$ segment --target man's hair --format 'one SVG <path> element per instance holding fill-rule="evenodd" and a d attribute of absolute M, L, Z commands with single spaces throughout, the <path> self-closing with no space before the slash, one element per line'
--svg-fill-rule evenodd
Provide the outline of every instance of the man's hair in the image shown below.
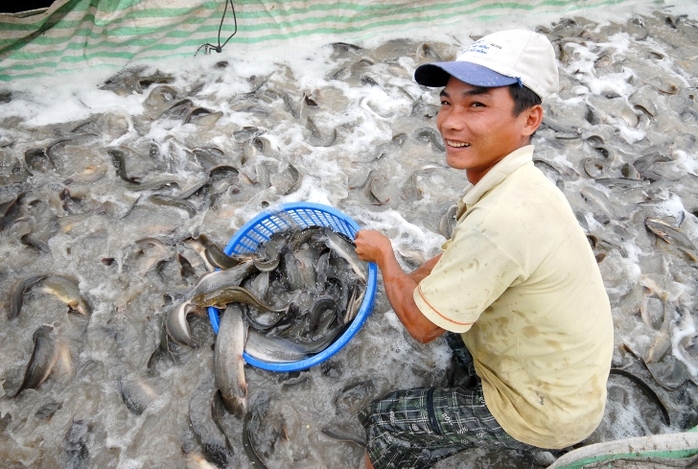
<path fill-rule="evenodd" d="M 541 99 L 538 95 L 528 88 L 515 83 L 508 86 L 510 94 L 512 97 L 515 105 L 514 108 L 513 113 L 515 117 L 521 114 L 525 110 L 529 108 L 542 103 Z"/>

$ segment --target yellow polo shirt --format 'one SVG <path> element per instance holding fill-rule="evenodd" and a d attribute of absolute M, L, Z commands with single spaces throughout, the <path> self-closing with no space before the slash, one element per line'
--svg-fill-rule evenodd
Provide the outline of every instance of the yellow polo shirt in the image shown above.
<path fill-rule="evenodd" d="M 532 164 L 533 147 L 529 145 L 513 152 L 496 165 L 463 196 L 457 225 L 437 265 L 414 291 L 414 299 L 424 315 L 437 325 L 447 330 L 460 333 L 473 358 L 477 374 L 481 378 L 486 404 L 502 428 L 515 439 L 542 448 L 561 448 L 577 443 L 591 434 L 601 421 L 606 401 L 606 389 L 613 349 L 613 326 L 610 305 L 593 252 L 564 194 Z"/>

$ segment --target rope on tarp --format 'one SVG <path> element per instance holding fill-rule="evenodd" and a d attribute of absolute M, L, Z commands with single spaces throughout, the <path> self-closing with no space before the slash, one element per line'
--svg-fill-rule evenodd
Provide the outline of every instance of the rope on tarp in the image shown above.
<path fill-rule="evenodd" d="M 218 33 L 217 37 L 218 41 L 217 47 L 209 43 L 202 44 L 196 51 L 195 56 L 203 49 L 205 54 L 209 54 L 213 51 L 216 51 L 217 53 L 221 53 L 223 48 L 232 38 L 236 34 L 238 30 L 237 19 L 234 6 L 232 0 L 225 0 L 225 6 L 218 29 Z M 229 36 L 223 44 L 221 44 L 221 34 L 223 25 L 226 15 L 228 7 L 229 2 L 233 16 L 234 24 L 234 29 L 233 33 Z"/>

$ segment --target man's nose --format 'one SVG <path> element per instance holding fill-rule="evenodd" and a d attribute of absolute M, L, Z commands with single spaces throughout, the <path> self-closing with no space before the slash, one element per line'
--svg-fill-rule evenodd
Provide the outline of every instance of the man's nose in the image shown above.
<path fill-rule="evenodd" d="M 458 130 L 462 129 L 465 123 L 464 118 L 460 113 L 452 111 L 445 116 L 442 122 L 442 128 L 449 130 Z"/>

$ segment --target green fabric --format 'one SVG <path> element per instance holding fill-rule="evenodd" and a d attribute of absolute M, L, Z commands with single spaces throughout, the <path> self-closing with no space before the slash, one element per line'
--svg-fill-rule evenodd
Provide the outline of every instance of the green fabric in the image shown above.
<path fill-rule="evenodd" d="M 80 68 L 121 67 L 131 61 L 145 61 L 176 57 L 193 56 L 200 45 L 206 43 L 217 44 L 217 33 L 225 7 L 224 0 L 56 0 L 50 8 L 21 14 L 0 14 L 0 81 L 41 76 Z M 356 0 L 352 1 L 234 0 L 239 31 L 226 47 L 234 48 L 236 44 L 263 44 L 309 37 L 325 36 L 345 41 L 355 41 L 377 33 L 403 30 L 407 27 L 423 27 L 451 24 L 470 18 L 485 20 L 510 15 L 554 13 L 566 14 L 573 11 L 629 2 L 627 0 L 546 0 L 511 2 L 500 2 L 492 0 Z M 222 42 L 235 30 L 230 4 L 220 37 Z"/>

